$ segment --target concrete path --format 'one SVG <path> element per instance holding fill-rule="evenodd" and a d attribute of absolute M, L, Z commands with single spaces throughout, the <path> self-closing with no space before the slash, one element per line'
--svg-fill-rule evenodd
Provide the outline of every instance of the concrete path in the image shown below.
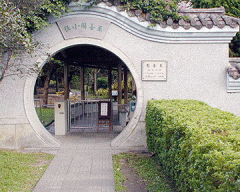
<path fill-rule="evenodd" d="M 56 137 L 61 141 L 61 145 L 59 149 L 57 149 L 55 157 L 35 188 L 33 192 L 72 192 L 70 191 L 79 192 L 114 192 L 115 190 L 113 171 L 112 154 L 120 152 L 120 151 L 112 149 L 110 146 L 110 142 L 117 134 L 101 133 L 76 133 L 71 135 L 63 136 Z"/>

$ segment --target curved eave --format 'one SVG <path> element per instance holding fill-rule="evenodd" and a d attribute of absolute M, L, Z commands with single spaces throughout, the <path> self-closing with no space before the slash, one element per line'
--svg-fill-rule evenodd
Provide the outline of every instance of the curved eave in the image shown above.
<path fill-rule="evenodd" d="M 206 44 L 211 43 L 229 43 L 235 35 L 239 30 L 239 26 L 234 28 L 227 26 L 221 29 L 214 25 L 211 29 L 204 27 L 199 30 L 193 27 L 186 30 L 182 27 L 175 29 L 169 26 L 165 28 L 162 28 L 158 25 L 154 27 L 149 27 L 150 23 L 147 21 L 141 22 L 135 17 L 129 17 L 125 11 L 119 12 L 115 6 L 109 7 L 105 3 L 101 3 L 96 6 L 88 7 L 85 5 L 80 6 L 73 3 L 69 6 L 72 11 L 58 19 L 54 18 L 49 22 L 52 23 L 69 18 L 82 16 L 93 17 L 97 17 L 107 20 L 130 33 L 141 38 L 151 41 L 165 43 L 171 43 L 175 44 L 190 43 Z"/>

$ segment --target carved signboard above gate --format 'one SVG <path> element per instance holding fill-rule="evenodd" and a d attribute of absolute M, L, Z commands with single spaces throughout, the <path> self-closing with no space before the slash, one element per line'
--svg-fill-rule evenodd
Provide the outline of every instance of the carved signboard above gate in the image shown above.
<path fill-rule="evenodd" d="M 99 39 L 103 39 L 104 36 L 111 22 L 97 18 L 87 17 L 73 17 L 66 19 L 57 21 L 57 24 L 64 38 L 64 39 L 68 39 L 80 37 L 85 37 Z"/>
<path fill-rule="evenodd" d="M 149 61 L 142 61 L 142 80 L 147 81 L 166 81 L 167 79 L 167 61 L 162 60 L 158 61 L 157 60 L 155 61 L 151 60 Z"/>

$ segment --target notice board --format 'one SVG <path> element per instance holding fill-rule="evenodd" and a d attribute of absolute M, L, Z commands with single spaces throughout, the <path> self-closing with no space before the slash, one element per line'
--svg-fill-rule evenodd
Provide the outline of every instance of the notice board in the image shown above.
<path fill-rule="evenodd" d="M 99 101 L 99 109 L 98 118 L 101 119 L 110 119 L 111 117 L 111 101 Z"/>

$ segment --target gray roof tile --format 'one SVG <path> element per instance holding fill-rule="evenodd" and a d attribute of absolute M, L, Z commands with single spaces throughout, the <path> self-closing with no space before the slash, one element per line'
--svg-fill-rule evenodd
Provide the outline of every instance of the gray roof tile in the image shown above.
<path fill-rule="evenodd" d="M 168 21 L 160 21 L 160 19 L 157 23 L 163 28 L 167 28 L 165 27 L 170 26 L 174 29 L 177 29 L 181 25 L 184 29 L 188 29 L 192 27 L 198 29 L 199 31 L 202 27 L 206 27 L 210 29 L 214 26 L 216 26 L 220 29 L 226 27 L 224 26 L 229 26 L 233 28 L 235 28 L 240 25 L 240 18 L 237 18 L 225 15 L 225 11 L 224 7 L 219 7 L 221 8 L 198 9 L 183 9 L 179 11 L 179 15 L 184 16 L 186 16 L 190 19 L 187 21 L 182 19 L 177 22 L 173 21 L 172 17 L 166 20 Z M 142 12 L 142 10 L 125 10 L 127 9 L 121 6 L 120 5 L 120 0 L 114 0 L 112 4 L 109 0 L 104 0 L 107 5 L 110 6 L 116 6 L 117 11 L 121 12 L 122 11 L 127 11 L 129 17 L 137 17 L 140 22 L 146 21 L 150 21 L 150 15 L 148 12 L 147 14 Z"/>

